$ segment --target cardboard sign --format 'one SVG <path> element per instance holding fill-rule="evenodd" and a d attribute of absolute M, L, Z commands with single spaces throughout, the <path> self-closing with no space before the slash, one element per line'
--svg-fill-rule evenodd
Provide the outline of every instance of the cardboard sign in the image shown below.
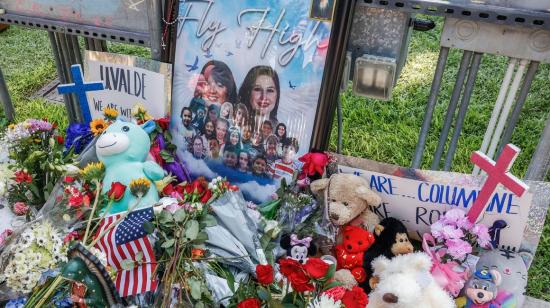
<path fill-rule="evenodd" d="M 373 210 L 381 217 L 394 217 L 399 219 L 406 225 L 410 234 L 418 239 L 423 233 L 430 231 L 430 225 L 435 222 L 447 211 L 454 208 L 460 208 L 467 212 L 472 206 L 478 195 L 483 182 L 484 177 L 457 173 L 419 170 L 390 165 L 367 160 L 339 155 L 335 155 L 338 159 L 337 172 L 354 174 L 366 178 L 371 188 L 381 196 L 383 202 Z M 539 182 L 529 182 L 531 189 L 520 197 L 499 185 L 496 192 L 492 194 L 488 205 L 477 221 L 491 227 L 496 220 L 504 220 L 509 225 L 500 232 L 500 246 L 508 246 L 512 249 L 525 249 L 535 252 L 542 230 L 543 223 L 539 224 L 538 221 L 544 221 L 545 211 L 548 205 L 548 196 L 543 195 L 550 189 L 549 183 Z"/>
<path fill-rule="evenodd" d="M 171 96 L 171 64 L 163 63 L 156 61 L 132 56 L 93 51 L 85 51 L 85 77 L 87 81 L 101 80 L 104 84 L 104 90 L 87 92 L 90 111 L 92 118 L 103 117 L 102 113 L 104 108 L 108 107 L 115 108 L 122 117 L 131 118 L 131 109 L 138 103 L 144 105 L 149 114 L 155 118 L 160 118 L 169 115 Z"/>

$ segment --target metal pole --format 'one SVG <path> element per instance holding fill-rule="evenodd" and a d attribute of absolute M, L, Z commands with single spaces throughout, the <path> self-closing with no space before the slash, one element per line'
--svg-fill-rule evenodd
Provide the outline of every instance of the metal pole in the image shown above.
<path fill-rule="evenodd" d="M 476 78 L 477 74 L 483 54 L 481 53 L 474 53 L 473 59 L 470 68 L 468 76 L 458 115 L 455 124 L 455 126 L 450 144 L 447 153 L 444 166 L 444 171 L 449 171 L 453 160 L 457 145 L 459 137 L 461 133 L 462 127 L 468 108 L 471 96 L 473 91 Z"/>
<path fill-rule="evenodd" d="M 441 133 L 438 144 L 431 167 L 432 170 L 436 170 L 439 169 L 439 164 L 444 150 L 445 144 L 447 140 L 449 132 L 458 103 L 463 86 L 465 77 L 469 67 L 470 62 L 473 52 L 465 50 L 461 61 L 459 70 L 450 102 L 447 112 L 446 118 Z"/>
<path fill-rule="evenodd" d="M 103 51 L 102 48 L 101 41 L 97 39 L 92 39 L 92 40 L 94 46 L 94 50 L 97 51 Z"/>
<path fill-rule="evenodd" d="M 69 78 L 65 69 L 65 62 L 60 50 L 61 46 L 61 39 L 60 37 L 62 34 L 54 32 L 48 32 L 56 66 L 57 71 L 60 83 L 69 83 Z M 63 94 L 64 101 L 70 123 L 76 122 L 75 114 L 71 103 L 71 99 L 70 95 Z"/>
<path fill-rule="evenodd" d="M 14 107 L 9 94 L 6 82 L 0 66 L 0 100 L 2 104 L 5 116 L 9 122 L 13 122 L 15 119 L 15 112 Z"/>
<path fill-rule="evenodd" d="M 151 54 L 152 59 L 155 60 L 160 61 L 161 57 L 161 44 L 162 28 L 161 23 L 162 19 L 161 0 L 147 0 L 148 8 L 148 17 L 150 38 Z"/>
<path fill-rule="evenodd" d="M 520 116 L 521 110 L 525 102 L 531 86 L 533 80 L 536 74 L 536 72 L 540 63 L 536 61 L 532 61 L 530 64 L 525 77 L 517 100 L 503 135 L 499 148 L 498 153 L 501 152 L 504 145 L 510 142 L 512 134 L 516 126 Z"/>
<path fill-rule="evenodd" d="M 449 47 L 442 47 L 440 50 L 439 56 L 433 79 L 427 106 L 425 111 L 424 118 L 415 151 L 414 157 L 411 166 L 413 168 L 419 168 L 421 164 L 423 154 L 428 133 L 433 115 L 434 110 L 437 102 L 437 98 L 439 93 L 441 82 L 449 52 Z"/>
<path fill-rule="evenodd" d="M 71 35 L 69 36 L 70 40 L 69 40 L 71 43 L 75 61 L 77 62 L 75 63 L 83 64 L 82 56 L 80 47 L 78 39 L 78 36 Z"/>
<path fill-rule="evenodd" d="M 487 129 L 484 136 L 480 150 L 482 153 L 486 153 L 488 148 L 498 119 L 505 99 L 508 92 L 509 87 L 518 60 L 515 58 L 509 58 L 509 63 L 502 82 L 496 102 L 491 115 Z M 472 174 L 477 176 L 480 172 L 480 168 L 476 165 L 473 170 Z"/>
<path fill-rule="evenodd" d="M 337 153 L 341 155 L 342 145 L 343 123 L 342 107 L 342 103 L 341 96 L 338 96 L 337 103 L 337 114 L 338 132 L 337 139 L 338 137 L 337 144 Z"/>
<path fill-rule="evenodd" d="M 68 83 L 73 82 L 70 70 L 70 66 L 73 64 L 72 53 L 71 49 L 69 48 L 70 42 L 69 44 L 69 39 L 67 35 L 61 33 L 59 34 L 60 42 L 60 48 L 59 50 L 64 60 L 64 68 Z M 74 94 L 70 94 L 70 105 L 73 112 L 73 116 L 70 122 L 78 122 L 80 119 L 79 113 L 80 109 L 78 107 L 77 99 Z"/>
<path fill-rule="evenodd" d="M 527 180 L 539 181 L 543 181 L 548 173 L 550 166 L 550 116 L 546 122 L 546 125 L 539 142 L 526 173 L 525 178 Z"/>
<path fill-rule="evenodd" d="M 528 60 L 522 59 L 520 63 L 508 94 L 496 128 L 488 151 L 487 156 L 491 158 L 494 157 L 496 150 L 498 144 L 508 117 L 511 107 L 515 99 L 522 77 L 523 77 Z"/>

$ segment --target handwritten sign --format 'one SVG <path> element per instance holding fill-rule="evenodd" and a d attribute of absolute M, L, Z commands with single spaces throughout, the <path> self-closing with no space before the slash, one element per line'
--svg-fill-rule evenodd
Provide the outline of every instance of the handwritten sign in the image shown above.
<path fill-rule="evenodd" d="M 339 165 L 339 172 L 355 174 L 364 177 L 369 181 L 371 189 L 379 194 L 383 201 L 374 211 L 382 217 L 394 217 L 400 219 L 406 226 L 410 232 L 418 236 L 430 231 L 430 225 L 437 221 L 446 211 L 455 208 L 459 208 L 467 212 L 473 205 L 479 194 L 481 186 L 470 179 L 471 175 L 441 172 L 430 172 L 440 174 L 429 178 L 423 175 L 421 170 L 416 173 L 417 179 L 409 178 L 398 175 L 392 175 Z M 505 189 L 497 188 L 496 192 L 491 195 L 488 205 L 478 221 L 490 227 L 497 220 L 501 219 L 507 222 L 508 227 L 501 231 L 500 240 L 501 245 L 515 247 L 519 249 L 526 224 L 533 195 L 527 192 L 520 197 Z M 449 179 L 460 176 L 461 181 L 453 181 Z M 416 171 L 412 171 L 408 175 L 415 174 Z"/>
<path fill-rule="evenodd" d="M 100 52 L 92 51 L 86 51 L 85 58 L 85 72 L 86 80 L 101 80 L 104 85 L 104 90 L 87 93 L 90 111 L 92 118 L 102 117 L 103 109 L 107 107 L 115 108 L 121 116 L 131 118 L 131 108 L 140 102 L 154 118 L 166 117 L 170 112 L 171 89 L 171 64 L 131 56 Z"/>

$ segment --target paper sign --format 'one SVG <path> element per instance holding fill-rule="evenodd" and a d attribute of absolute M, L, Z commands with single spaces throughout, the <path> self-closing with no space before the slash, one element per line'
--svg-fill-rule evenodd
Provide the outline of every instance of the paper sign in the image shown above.
<path fill-rule="evenodd" d="M 420 237 L 423 233 L 430 232 L 430 225 L 437 221 L 446 211 L 455 208 L 459 208 L 467 212 L 472 206 L 479 193 L 480 186 L 469 180 L 470 175 L 461 175 L 463 184 L 452 183 L 450 174 L 445 177 L 446 172 L 439 172 L 443 176 L 439 177 L 437 182 L 418 174 L 418 180 L 339 165 L 338 168 L 340 173 L 349 173 L 364 177 L 370 184 L 370 188 L 379 194 L 383 202 L 375 208 L 376 213 L 383 217 L 394 217 L 400 219 L 406 226 L 410 233 L 415 233 Z M 495 220 L 503 219 L 508 223 L 508 227 L 501 231 L 500 244 L 519 249 L 523 238 L 517 235 L 523 234 L 527 220 L 533 195 L 527 191 L 521 198 L 507 190 L 500 188 L 491 196 L 490 201 L 485 211 L 477 221 L 490 227 Z"/>
<path fill-rule="evenodd" d="M 132 56 L 92 51 L 85 51 L 85 77 L 87 81 L 102 80 L 106 89 L 87 93 L 90 111 L 92 118 L 98 118 L 103 117 L 103 109 L 107 107 L 115 108 L 122 117 L 131 118 L 131 108 L 140 102 L 152 117 L 159 118 L 169 115 L 171 96 L 171 64 L 163 63 L 156 61 Z"/>

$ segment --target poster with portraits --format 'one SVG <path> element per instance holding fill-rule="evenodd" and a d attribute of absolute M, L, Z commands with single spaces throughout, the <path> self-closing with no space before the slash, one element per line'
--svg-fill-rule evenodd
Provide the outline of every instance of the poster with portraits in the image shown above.
<path fill-rule="evenodd" d="M 300 169 L 301 163 L 298 158 L 308 152 L 316 113 L 332 23 L 310 17 L 311 0 L 252 0 L 232 1 L 210 0 L 186 0 L 180 2 L 177 30 L 176 53 L 174 66 L 171 120 L 171 130 L 178 154 L 192 175 L 210 178 L 221 176 L 238 185 L 247 199 L 257 202 L 267 201 L 278 187 L 281 179 L 291 180 L 294 172 Z"/>

